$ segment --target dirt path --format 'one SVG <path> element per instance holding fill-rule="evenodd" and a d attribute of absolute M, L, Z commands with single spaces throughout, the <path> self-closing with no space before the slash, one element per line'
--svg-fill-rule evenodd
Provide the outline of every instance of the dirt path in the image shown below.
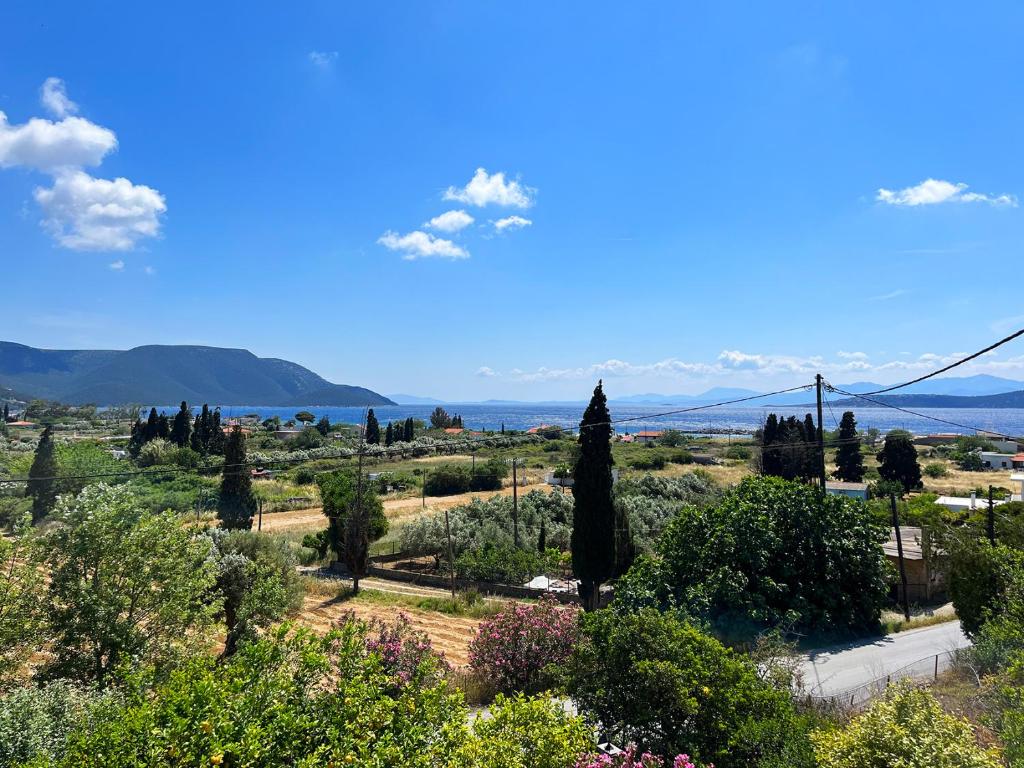
<path fill-rule="evenodd" d="M 363 620 L 379 619 L 387 623 L 394 622 L 399 612 L 404 612 L 409 618 L 411 626 L 429 637 L 435 650 L 443 652 L 447 660 L 456 667 L 468 664 L 468 646 L 476 632 L 480 620 L 433 612 L 426 612 L 415 609 L 403 609 L 396 606 L 376 605 L 355 600 L 340 600 L 334 598 L 309 595 L 305 599 L 299 620 L 316 631 L 325 632 L 348 612 Z M 372 580 L 366 580 L 365 584 L 369 587 Z"/>
<path fill-rule="evenodd" d="M 428 497 L 425 510 L 419 497 L 387 500 L 383 502 L 386 515 L 391 521 L 397 521 L 425 514 L 429 514 L 469 503 L 475 498 L 489 498 L 496 495 L 509 496 L 514 492 L 510 486 L 495 492 L 473 492 L 443 497 Z M 262 524 L 262 532 L 278 532 L 300 530 L 316 531 L 325 526 L 321 507 L 315 507 L 301 510 L 264 514 Z M 549 486 L 544 482 L 519 487 L 519 494 L 525 494 L 532 490 L 549 490 Z"/>

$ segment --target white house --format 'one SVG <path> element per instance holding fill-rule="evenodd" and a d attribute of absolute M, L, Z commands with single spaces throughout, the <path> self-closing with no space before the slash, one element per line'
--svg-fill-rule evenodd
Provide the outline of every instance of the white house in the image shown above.
<path fill-rule="evenodd" d="M 868 483 L 859 482 L 826 481 L 826 493 L 833 495 L 841 495 L 866 501 L 869 498 Z"/>
<path fill-rule="evenodd" d="M 970 497 L 939 496 L 934 503 L 954 512 L 968 512 L 987 508 L 987 499 L 978 499 L 973 492 Z M 1003 500 L 994 500 L 994 507 L 1004 503 Z"/>
<path fill-rule="evenodd" d="M 1013 469 L 1015 453 L 1008 453 L 980 451 L 982 466 L 986 469 Z"/>

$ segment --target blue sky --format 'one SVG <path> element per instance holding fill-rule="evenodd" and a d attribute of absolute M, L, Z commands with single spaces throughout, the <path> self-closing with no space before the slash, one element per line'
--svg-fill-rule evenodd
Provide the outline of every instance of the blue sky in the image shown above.
<path fill-rule="evenodd" d="M 3 339 L 39 346 L 124 348 L 147 343 L 197 343 L 239 347 L 300 362 L 334 381 L 451 399 L 578 399 L 601 377 L 612 394 L 697 392 L 717 384 L 765 388 L 802 383 L 820 369 L 835 382 L 901 380 L 1024 325 L 1024 290 L 1019 274 L 1024 218 L 1024 57 L 1021 4 L 752 3 L 308 3 L 293 11 L 277 3 L 155 4 L 18 2 L 6 8 L 0 72 L 0 262 L 4 277 Z M 1024 378 L 1024 346 L 1017 344 L 967 370 Z"/>

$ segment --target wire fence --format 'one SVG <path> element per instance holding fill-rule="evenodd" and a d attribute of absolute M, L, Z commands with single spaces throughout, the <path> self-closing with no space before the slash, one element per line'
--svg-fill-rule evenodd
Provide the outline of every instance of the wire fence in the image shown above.
<path fill-rule="evenodd" d="M 961 649 L 956 649 L 928 656 L 880 676 L 866 683 L 845 689 L 826 693 L 821 692 L 821 683 L 805 693 L 805 698 L 811 703 L 853 708 L 864 705 L 885 691 L 889 685 L 902 680 L 923 681 L 936 681 L 939 674 L 952 666 Z"/>

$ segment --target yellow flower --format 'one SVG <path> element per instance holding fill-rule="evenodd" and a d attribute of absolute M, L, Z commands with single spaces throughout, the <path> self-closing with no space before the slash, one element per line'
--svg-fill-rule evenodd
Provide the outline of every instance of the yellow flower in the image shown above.
<path fill-rule="evenodd" d="M 213 729 L 212 724 L 207 720 L 205 720 L 200 723 L 200 727 L 203 732 L 207 734 L 211 733 Z"/>
<path fill-rule="evenodd" d="M 210 759 L 211 764 L 216 765 L 221 765 L 223 762 L 223 754 L 220 753 L 213 755 Z"/>

